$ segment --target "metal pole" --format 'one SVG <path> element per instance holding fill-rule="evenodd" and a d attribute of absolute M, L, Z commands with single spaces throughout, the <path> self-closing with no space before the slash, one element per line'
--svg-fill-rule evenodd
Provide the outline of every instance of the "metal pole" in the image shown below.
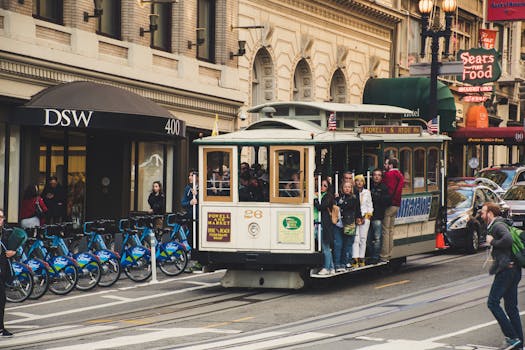
<path fill-rule="evenodd" d="M 318 248 L 320 252 L 322 247 L 321 245 L 322 239 L 322 227 L 321 223 L 322 219 L 321 218 L 322 216 L 320 211 L 318 210 L 319 215 L 318 220 Z M 321 176 L 319 173 L 318 178 L 318 189 L 317 189 L 319 205 L 321 202 Z"/>
<path fill-rule="evenodd" d="M 158 282 L 157 278 L 156 261 L 156 241 L 155 236 L 154 229 L 152 229 L 149 234 L 150 238 L 151 256 L 151 263 L 152 275 L 150 283 L 156 283 Z"/>
<path fill-rule="evenodd" d="M 198 234 L 196 231 L 196 202 L 195 204 L 196 196 L 196 175 L 194 171 L 192 174 L 193 195 L 194 204 L 192 206 L 192 228 L 193 232 L 192 239 L 192 247 L 195 249 L 199 247 L 196 247 L 196 235 Z"/>
<path fill-rule="evenodd" d="M 439 44 L 439 39 L 440 35 L 434 32 L 431 37 L 432 38 L 431 45 L 431 61 L 430 84 L 430 88 L 429 115 L 429 119 L 431 120 L 437 117 L 437 91 L 439 60 L 438 62 Z"/>

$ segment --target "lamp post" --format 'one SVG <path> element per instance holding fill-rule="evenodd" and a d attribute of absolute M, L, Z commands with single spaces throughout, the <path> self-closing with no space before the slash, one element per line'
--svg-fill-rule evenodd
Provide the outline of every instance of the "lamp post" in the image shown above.
<path fill-rule="evenodd" d="M 443 0 L 441 8 L 445 13 L 445 27 L 444 30 L 436 15 L 434 22 L 431 26 L 428 20 L 433 9 L 433 0 L 419 0 L 419 10 L 422 16 L 421 21 L 422 26 L 421 39 L 421 58 L 425 56 L 426 39 L 431 37 L 431 58 L 430 87 L 429 116 L 431 120 L 437 117 L 437 81 L 439 65 L 438 57 L 439 49 L 439 38 L 444 37 L 444 45 L 443 57 L 449 57 L 450 38 L 452 33 L 451 29 L 453 16 L 457 5 L 455 0 Z"/>

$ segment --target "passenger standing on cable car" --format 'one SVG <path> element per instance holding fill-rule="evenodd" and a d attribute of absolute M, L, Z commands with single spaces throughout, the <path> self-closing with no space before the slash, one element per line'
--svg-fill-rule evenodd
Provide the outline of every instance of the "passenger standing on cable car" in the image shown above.
<path fill-rule="evenodd" d="M 346 271 L 346 267 L 350 267 L 349 263 L 351 258 L 352 248 L 356 233 L 356 220 L 361 219 L 361 211 L 359 198 L 354 191 L 353 185 L 353 181 L 343 181 L 342 186 L 342 193 L 338 198 L 336 204 L 340 207 L 341 215 L 342 228 L 338 227 L 338 224 L 334 229 L 334 264 L 337 272 L 342 272 Z"/>
<path fill-rule="evenodd" d="M 369 227 L 370 227 L 370 220 L 374 211 L 371 194 L 369 190 L 365 188 L 365 179 L 363 175 L 358 175 L 353 178 L 359 195 L 361 213 L 362 219 L 357 219 L 356 235 L 353 246 L 352 255 L 354 262 L 353 267 L 365 266 L 365 261 L 366 245 Z"/>
<path fill-rule="evenodd" d="M 314 205 L 321 217 L 322 241 L 322 247 L 321 247 L 324 258 L 324 262 L 323 267 L 318 274 L 323 275 L 327 275 L 335 273 L 335 271 L 331 248 L 334 241 L 334 225 L 331 219 L 331 212 L 332 208 L 335 203 L 334 196 L 329 187 L 328 179 L 324 178 L 321 182 L 321 194 L 316 193 L 316 197 L 314 199 Z"/>
<path fill-rule="evenodd" d="M 392 203 L 386 210 L 382 225 L 382 245 L 380 257 L 381 261 L 386 262 L 390 261 L 393 245 L 395 219 L 401 203 L 401 199 L 402 189 L 404 185 L 404 179 L 403 174 L 399 171 L 398 166 L 399 162 L 397 158 L 387 158 L 384 163 L 385 171 L 383 178 L 383 182 L 387 186 L 389 195 L 391 196 Z"/>
<path fill-rule="evenodd" d="M 369 237 L 368 241 L 371 255 L 371 263 L 374 264 L 379 263 L 382 240 L 382 223 L 385 214 L 386 208 L 391 205 L 391 198 L 389 194 L 388 189 L 384 183 L 382 182 L 383 174 L 381 169 L 374 169 L 370 189 L 374 211 L 371 220 L 369 232 Z"/>

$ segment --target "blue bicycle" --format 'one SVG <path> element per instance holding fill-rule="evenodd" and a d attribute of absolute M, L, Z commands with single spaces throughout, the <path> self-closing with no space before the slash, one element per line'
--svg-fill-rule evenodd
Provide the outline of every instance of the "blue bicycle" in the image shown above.
<path fill-rule="evenodd" d="M 50 267 L 49 264 L 41 259 L 35 258 L 28 258 L 21 245 L 16 251 L 16 255 L 19 261 L 29 266 L 33 274 L 33 288 L 32 292 L 29 297 L 29 299 L 37 299 L 43 296 L 48 290 L 50 281 L 49 274 Z M 28 240 L 35 240 L 32 238 L 28 238 Z"/>
<path fill-rule="evenodd" d="M 118 253 L 108 249 L 107 248 L 103 235 L 107 232 L 112 232 L 110 227 L 114 224 L 114 220 L 101 220 L 94 222 L 84 222 L 84 234 L 88 237 L 87 244 L 87 249 L 95 254 L 99 258 L 102 270 L 102 274 L 99 285 L 103 287 L 108 287 L 114 284 L 119 279 L 121 274 L 120 257 Z"/>
<path fill-rule="evenodd" d="M 35 228 L 34 230 L 35 236 L 28 238 L 28 242 L 33 241 L 27 251 L 27 256 L 31 258 L 37 258 L 46 262 L 49 267 L 48 271 L 50 280 L 49 286 L 49 290 L 56 294 L 64 295 L 72 291 L 76 286 L 78 279 L 78 269 L 80 268 L 75 260 L 67 256 L 53 256 L 48 250 L 43 240 L 47 229 L 45 228 Z"/>
<path fill-rule="evenodd" d="M 101 278 L 101 269 L 99 257 L 90 252 L 82 252 L 74 254 L 70 251 L 65 241 L 64 237 L 71 237 L 77 235 L 77 237 L 82 237 L 84 233 L 78 233 L 78 236 L 73 230 L 72 223 L 61 223 L 63 224 L 49 225 L 46 226 L 47 230 L 43 237 L 51 242 L 51 246 L 56 248 L 60 255 L 69 257 L 73 259 L 77 262 L 78 270 L 78 280 L 76 286 L 77 289 L 84 291 L 90 290 L 97 286 Z"/>
<path fill-rule="evenodd" d="M 152 272 L 150 261 L 150 257 L 151 255 L 150 250 L 142 245 L 138 237 L 138 230 L 131 228 L 130 220 L 126 219 L 121 219 L 119 222 L 119 230 L 122 235 L 122 241 L 120 254 L 121 254 L 120 264 L 123 269 L 127 277 L 136 282 L 141 282 L 147 279 L 151 276 Z"/>
<path fill-rule="evenodd" d="M 168 236 L 168 239 L 164 239 L 163 231 L 159 228 L 154 228 L 154 224 L 159 217 L 157 216 L 151 216 L 149 217 L 139 217 L 133 218 L 137 229 L 142 230 L 142 234 L 140 238 L 140 242 L 150 242 L 152 232 L 154 236 L 156 263 L 160 270 L 165 274 L 169 276 L 176 276 L 182 273 L 187 266 L 188 262 L 187 252 L 182 244 L 173 239 Z"/>
<path fill-rule="evenodd" d="M 5 287 L 6 299 L 11 302 L 22 302 L 26 300 L 31 295 L 33 288 L 33 278 L 31 268 L 26 264 L 14 261 L 11 261 L 11 266 L 13 277 L 12 282 L 6 282 Z"/>

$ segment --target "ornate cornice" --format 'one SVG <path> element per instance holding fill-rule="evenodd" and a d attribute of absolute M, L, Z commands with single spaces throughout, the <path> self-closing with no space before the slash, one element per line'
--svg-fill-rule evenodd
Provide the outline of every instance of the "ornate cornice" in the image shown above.
<path fill-rule="evenodd" d="M 191 112 L 198 112 L 213 115 L 217 113 L 226 118 L 231 119 L 236 118 L 240 106 L 243 102 L 228 100 L 218 97 L 194 93 L 187 91 L 149 83 L 81 69 L 26 57 L 22 57 L 4 52 L 0 52 L 0 75 L 11 79 L 44 86 L 51 86 L 62 83 L 81 80 L 97 82 L 107 84 L 130 91 L 163 105 L 168 108 L 185 110 Z"/>

